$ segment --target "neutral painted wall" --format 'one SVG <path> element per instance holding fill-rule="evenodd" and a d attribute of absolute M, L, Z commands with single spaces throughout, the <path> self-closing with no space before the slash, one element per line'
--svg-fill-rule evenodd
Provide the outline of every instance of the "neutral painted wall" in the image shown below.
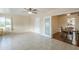
<path fill-rule="evenodd" d="M 67 16 L 65 15 L 66 16 L 62 15 L 64 16 L 58 16 L 59 23 L 58 21 L 59 25 L 58 23 L 58 28 L 62 28 L 61 27 L 65 28 L 67 24 Z"/>
<path fill-rule="evenodd" d="M 44 21 L 45 21 L 43 17 L 44 16 L 31 16 L 31 22 L 32 20 L 31 24 L 33 25 L 31 25 L 33 33 L 35 30 L 35 22 L 37 17 L 41 18 L 40 19 L 40 23 L 39 21 L 40 25 L 40 32 L 42 35 L 45 31 L 44 27 L 45 25 Z"/>
<path fill-rule="evenodd" d="M 61 27 L 65 28 L 66 27 L 68 23 L 67 24 L 68 18 L 72 19 L 70 18 L 75 18 L 75 26 L 76 30 L 79 30 L 79 15 L 78 14 L 74 14 L 70 16 L 64 15 L 54 16 L 52 17 L 53 21 L 52 24 L 53 22 L 53 33 L 59 32 Z"/>
<path fill-rule="evenodd" d="M 36 17 L 40 17 L 40 32 L 42 35 L 45 31 L 45 22 L 44 17 L 47 16 L 53 16 L 62 14 L 67 13 L 76 12 L 74 11 L 79 11 L 79 10 L 68 10 L 64 11 L 54 12 L 51 11 L 50 13 L 50 11 L 44 14 L 39 14 L 27 16 L 28 15 L 24 16 L 19 16 L 15 15 L 17 16 L 11 15 L 5 15 L 3 16 L 11 17 L 11 18 L 13 21 L 13 31 L 16 32 L 21 32 L 34 31 L 34 26 L 35 28 L 34 24 L 35 20 Z M 56 24 L 56 30 L 52 28 L 54 31 L 52 33 L 58 32 L 57 31 L 58 24 L 56 22 L 58 21 L 53 20 L 55 23 L 54 28 Z M 61 24 L 65 22 L 63 21 L 64 22 L 61 21 L 60 22 L 59 21 L 60 25 L 59 27 L 64 24 Z M 56 16 L 55 19 L 57 19 Z M 77 21 L 78 21 L 78 20 L 77 19 Z"/>
<path fill-rule="evenodd" d="M 59 21 L 58 16 L 52 16 L 52 30 L 53 34 L 57 32 L 58 32 Z"/>
<path fill-rule="evenodd" d="M 26 32 L 30 31 L 31 27 L 30 29 L 31 24 L 30 26 L 30 20 L 29 16 L 12 16 L 13 24 L 13 31 L 16 32 Z"/>
<path fill-rule="evenodd" d="M 15 15 L 11 15 L 5 14 L 7 15 L 3 14 L 0 14 L 0 16 L 5 16 L 6 18 L 10 18 L 12 21 L 12 31 L 15 32 L 27 32 L 32 31 L 32 26 L 30 16 L 25 16 Z"/>
<path fill-rule="evenodd" d="M 50 37 L 51 38 L 51 34 L 53 33 L 51 32 L 50 35 L 46 35 L 46 33 L 45 33 L 45 18 L 46 16 L 43 15 L 40 16 L 40 15 L 37 15 L 37 16 L 32 16 L 31 18 L 33 22 L 32 23 L 33 24 L 33 32 L 35 32 L 35 21 L 37 17 L 40 18 L 39 24 L 40 23 L 39 29 L 40 28 L 40 33 L 39 34 L 47 37 Z M 50 19 L 50 21 L 53 21 Z M 53 25 L 50 23 L 50 25 Z M 53 28 L 51 27 L 51 28 Z M 51 31 L 51 30 L 50 31 Z"/>
<path fill-rule="evenodd" d="M 40 17 L 40 33 L 43 34 L 44 34 L 45 30 L 45 22 L 44 17 L 46 16 L 54 16 L 64 14 L 75 12 L 79 11 L 79 10 L 75 9 L 77 10 L 70 9 L 72 10 L 65 10 L 54 12 L 50 11 L 44 14 L 38 14 L 31 16 L 31 18 L 33 22 L 31 22 L 32 26 L 31 24 L 32 28 L 32 31 L 34 31 L 34 22 L 36 17 Z M 59 22 L 58 19 L 59 21 L 59 17 L 53 17 L 55 18 L 52 17 L 52 21 L 51 22 L 53 23 L 51 27 L 52 33 L 53 34 L 57 32 L 58 31 L 60 31 L 60 27 L 64 24 L 65 26 L 65 23 L 63 23 L 67 20 L 63 20 L 62 22 L 61 17 Z M 59 24 L 60 22 L 60 26 Z M 63 19 L 63 18 L 62 17 L 62 19 Z M 56 19 L 56 20 L 55 21 L 55 19 Z M 54 24 L 54 23 L 55 23 L 56 24 Z M 53 27 L 54 26 L 54 29 Z"/>

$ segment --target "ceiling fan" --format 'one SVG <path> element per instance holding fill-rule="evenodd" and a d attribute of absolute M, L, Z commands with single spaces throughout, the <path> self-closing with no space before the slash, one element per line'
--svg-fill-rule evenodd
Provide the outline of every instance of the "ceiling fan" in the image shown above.
<path fill-rule="evenodd" d="M 24 11 L 27 12 L 29 13 L 27 14 L 37 14 L 37 11 L 39 10 L 32 8 L 24 8 Z"/>

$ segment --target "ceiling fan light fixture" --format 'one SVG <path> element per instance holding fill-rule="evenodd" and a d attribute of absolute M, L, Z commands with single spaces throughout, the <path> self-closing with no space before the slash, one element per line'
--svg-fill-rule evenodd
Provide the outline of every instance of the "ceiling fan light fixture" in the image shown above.
<path fill-rule="evenodd" d="M 66 15 L 68 16 L 72 15 L 70 14 L 70 13 Z"/>
<path fill-rule="evenodd" d="M 24 11 L 28 13 L 29 14 L 37 14 L 37 11 L 39 10 L 32 8 L 24 8 Z"/>
<path fill-rule="evenodd" d="M 28 14 L 32 14 L 31 10 L 30 12 L 29 10 Z"/>

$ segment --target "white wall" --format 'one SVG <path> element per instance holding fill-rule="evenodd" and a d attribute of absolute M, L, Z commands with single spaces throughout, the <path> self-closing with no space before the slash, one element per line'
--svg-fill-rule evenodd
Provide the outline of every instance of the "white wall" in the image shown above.
<path fill-rule="evenodd" d="M 6 18 L 10 18 L 12 21 L 12 31 L 15 32 L 27 32 L 32 31 L 32 27 L 31 20 L 30 16 L 25 15 L 27 16 L 16 15 L 12 15 L 4 14 L 0 14 L 0 16 L 5 16 Z"/>
<path fill-rule="evenodd" d="M 32 24 L 31 22 L 32 26 L 33 32 L 35 32 L 35 21 L 37 17 L 41 18 L 40 19 L 40 23 L 39 21 L 40 25 L 39 27 L 40 29 L 40 34 L 44 34 L 45 30 L 44 32 L 45 28 L 44 30 L 45 23 L 43 22 L 45 21 L 43 17 L 43 16 L 31 16 Z"/>
<path fill-rule="evenodd" d="M 30 31 L 30 20 L 29 16 L 12 16 L 13 24 L 13 31 L 16 32 L 26 32 Z"/>
<path fill-rule="evenodd" d="M 48 13 L 42 14 L 37 15 L 39 14 L 37 14 L 33 16 L 34 15 L 30 16 L 25 15 L 27 16 L 20 16 L 14 15 L 16 16 L 12 15 L 4 15 L 2 16 L 10 17 L 11 17 L 11 18 L 13 22 L 13 31 L 16 32 L 25 32 L 32 31 L 33 32 L 34 31 L 34 27 L 35 17 L 40 17 L 40 33 L 43 34 L 44 34 L 45 30 L 45 22 L 44 17 L 47 16 L 52 16 L 61 14 L 68 13 L 75 12 L 75 10 L 70 10 L 66 11 L 61 12 L 63 11 L 59 12 L 55 13 L 57 12 L 53 13 L 51 10 L 51 12 L 49 11 Z M 77 10 L 76 9 L 76 11 L 77 11 Z"/>
<path fill-rule="evenodd" d="M 34 22 L 36 17 L 40 17 L 40 34 L 44 34 L 45 33 L 45 20 L 44 20 L 44 17 L 46 17 L 46 16 L 56 16 L 56 15 L 67 14 L 68 13 L 76 12 L 79 11 L 79 10 L 73 10 L 72 8 L 71 10 L 62 10 L 62 11 L 52 12 L 52 11 L 46 12 L 45 14 L 36 14 L 36 15 L 31 16 L 31 20 L 33 21 L 31 22 L 32 25 L 31 25 L 32 26 L 32 30 L 34 32 Z M 53 28 L 51 28 L 52 31 L 51 32 L 52 32 L 51 34 L 52 34 L 58 31 L 57 27 L 56 27 L 56 30 L 54 28 L 55 32 L 53 32 L 53 30 L 52 30 Z M 51 27 L 52 27 L 53 24 L 51 24 Z M 51 22 L 53 21 L 53 17 Z M 56 24 L 56 26 L 59 26 Z M 55 25 L 54 25 L 55 26 Z"/>
<path fill-rule="evenodd" d="M 37 15 L 35 16 L 31 16 L 32 24 L 32 28 L 34 33 L 35 31 L 35 21 L 37 17 L 40 18 L 39 25 L 40 23 L 39 29 L 40 27 L 40 33 L 38 33 L 47 37 L 51 37 L 45 34 L 45 17 L 47 17 L 43 15 L 39 16 L 41 15 Z M 50 23 L 50 25 L 51 25 L 51 24 Z"/>
<path fill-rule="evenodd" d="M 58 27 L 59 29 L 58 25 L 59 27 L 59 20 L 57 16 L 52 16 L 52 34 L 56 34 L 54 33 L 58 32 Z"/>

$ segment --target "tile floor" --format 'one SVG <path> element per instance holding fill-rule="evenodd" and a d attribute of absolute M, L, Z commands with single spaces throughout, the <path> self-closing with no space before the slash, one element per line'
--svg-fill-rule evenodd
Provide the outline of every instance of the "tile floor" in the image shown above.
<path fill-rule="evenodd" d="M 46 37 L 42 36 L 38 34 L 28 32 L 26 33 L 14 33 L 2 36 L 0 36 L 0 50 L 78 50 L 79 48 L 79 47 L 71 45 L 61 41 L 54 39 L 50 39 Z"/>

